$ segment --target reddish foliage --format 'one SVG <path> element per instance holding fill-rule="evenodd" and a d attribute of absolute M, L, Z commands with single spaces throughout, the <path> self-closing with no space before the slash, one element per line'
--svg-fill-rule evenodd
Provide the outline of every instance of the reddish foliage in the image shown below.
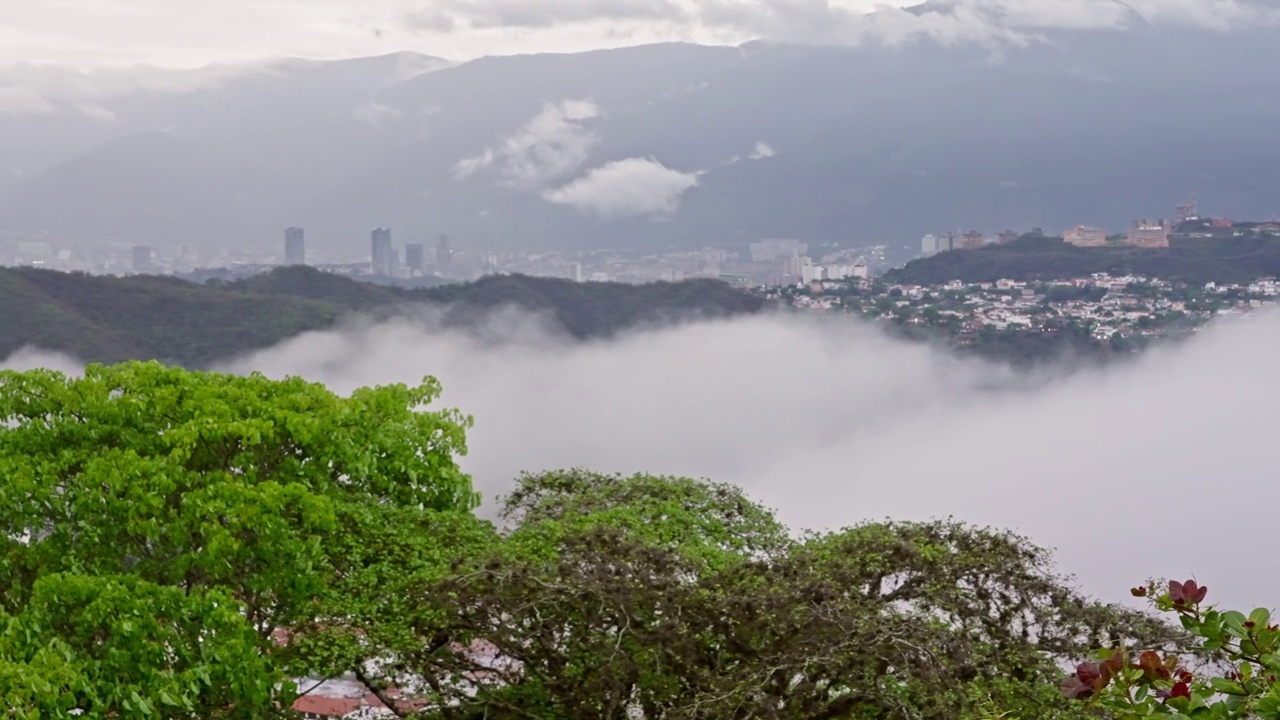
<path fill-rule="evenodd" d="M 1189 580 L 1184 583 L 1169 581 L 1169 596 L 1175 606 L 1184 606 L 1199 605 L 1206 597 L 1208 588 L 1199 586 L 1195 580 Z"/>

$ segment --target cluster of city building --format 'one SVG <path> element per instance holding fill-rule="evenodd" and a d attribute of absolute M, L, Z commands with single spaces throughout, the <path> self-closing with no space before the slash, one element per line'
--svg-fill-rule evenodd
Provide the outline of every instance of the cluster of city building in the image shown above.
<path fill-rule="evenodd" d="M 258 250 L 198 250 L 187 244 L 156 248 L 108 240 L 89 243 L 18 242 L 7 244 L 0 237 L 0 264 L 114 275 L 165 274 L 199 279 L 213 277 L 234 278 L 255 275 L 279 266 L 308 265 L 326 272 L 372 281 L 409 284 L 472 280 L 493 273 L 565 278 L 579 282 L 609 282 L 640 283 L 705 278 L 719 279 L 741 286 L 800 283 L 870 277 L 874 269 L 888 267 L 887 246 L 820 244 L 810 251 L 810 244 L 795 239 L 765 240 L 755 243 L 658 252 L 618 249 L 474 251 L 455 247 L 448 236 L 442 235 L 432 244 L 417 242 L 396 246 L 391 228 L 375 227 L 358 250 L 353 247 L 344 254 L 311 251 L 303 227 L 285 229 L 282 245 Z"/>
<path fill-rule="evenodd" d="M 760 280 L 762 276 L 774 275 L 774 278 L 764 278 L 766 282 L 771 279 L 776 279 L 778 283 L 792 282 L 804 284 L 820 281 L 837 281 L 852 278 L 870 278 L 868 259 L 859 253 L 835 253 L 826 255 L 817 263 L 809 253 L 809 245 L 796 239 L 767 239 L 748 245 L 749 262 L 761 271 L 772 267 L 773 271 L 755 272 L 749 279 Z"/>
<path fill-rule="evenodd" d="M 1095 340 L 1104 341 L 1114 337 L 1157 336 L 1196 331 L 1213 317 L 1248 314 L 1280 303 L 1280 282 L 1271 277 L 1246 284 L 1209 283 L 1199 286 L 1140 276 L 1113 276 L 1103 273 L 1086 277 L 1038 282 L 1003 280 L 990 283 L 966 283 L 954 281 L 939 285 L 900 285 L 872 281 L 813 283 L 803 287 L 776 287 L 759 290 L 768 297 L 782 300 L 806 310 L 848 312 L 867 317 L 947 329 L 956 344 L 966 344 L 985 328 L 996 331 L 1055 332 L 1072 323 L 1089 331 Z"/>
<path fill-rule="evenodd" d="M 1113 235 L 1101 227 L 1081 225 L 1063 231 L 1061 238 L 1067 243 L 1081 247 L 1129 246 L 1139 248 L 1168 248 L 1171 238 L 1183 237 L 1187 239 L 1243 235 L 1246 231 L 1280 236 L 1280 220 L 1261 223 L 1237 223 L 1229 218 L 1215 217 L 1201 218 L 1194 198 L 1177 206 L 1174 220 L 1160 219 L 1138 219 L 1131 222 L 1127 232 Z M 1007 244 L 1023 236 L 1011 230 L 1005 230 L 988 239 L 985 234 L 975 231 L 963 233 L 927 234 L 922 238 L 920 256 L 927 257 L 943 252 L 981 248 L 990 243 Z M 1042 228 L 1034 228 L 1028 235 L 1040 237 L 1047 236 Z"/>

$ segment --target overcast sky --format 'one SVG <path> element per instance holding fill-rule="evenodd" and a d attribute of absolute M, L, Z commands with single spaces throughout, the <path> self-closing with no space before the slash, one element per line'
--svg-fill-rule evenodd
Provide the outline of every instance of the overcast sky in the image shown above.
<path fill-rule="evenodd" d="M 945 40 L 1021 41 L 1045 28 L 1114 27 L 1128 23 L 1136 12 L 1149 22 L 1191 24 L 1222 30 L 1277 19 L 1277 0 L 1005 0 L 945 0 L 949 13 L 918 18 L 896 8 L 913 0 L 878 3 L 874 0 L 218 0 L 0 0 L 0 63 L 52 62 L 83 66 L 148 64 L 172 67 L 193 67 L 213 63 L 237 63 L 275 57 L 339 58 L 410 50 L 457 60 L 492 54 L 580 50 L 671 40 L 732 44 L 759 37 L 794 42 L 857 42 L 870 37 L 890 40 L 923 33 Z M 880 11 L 870 22 L 866 14 L 878 6 Z"/>

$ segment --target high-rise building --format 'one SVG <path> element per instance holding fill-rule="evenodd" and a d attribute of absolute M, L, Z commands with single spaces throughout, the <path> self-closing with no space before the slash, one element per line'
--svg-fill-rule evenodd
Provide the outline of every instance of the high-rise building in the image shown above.
<path fill-rule="evenodd" d="M 1155 220 L 1142 219 L 1134 221 L 1131 225 L 1127 238 L 1128 244 L 1138 247 L 1147 248 L 1160 248 L 1169 246 L 1170 225 L 1165 219 Z"/>
<path fill-rule="evenodd" d="M 393 272 L 393 249 L 390 229 L 383 227 L 377 227 L 371 233 L 371 272 L 375 275 L 391 276 Z"/>
<path fill-rule="evenodd" d="M 405 247 L 405 264 L 408 270 L 411 275 L 421 275 L 425 270 L 425 249 L 423 244 L 407 244 Z"/>
<path fill-rule="evenodd" d="M 929 257 L 939 252 L 938 243 L 938 238 L 932 234 L 925 234 L 921 241 L 921 257 Z"/>
<path fill-rule="evenodd" d="M 134 273 L 143 273 L 153 271 L 152 249 L 148 246 L 134 246 L 132 249 L 132 265 Z"/>
<path fill-rule="evenodd" d="M 997 235 L 997 244 L 1008 244 L 1018 240 L 1019 234 L 1011 230 L 1005 230 Z"/>
<path fill-rule="evenodd" d="M 1064 231 L 1063 236 L 1064 241 L 1070 244 L 1083 247 L 1092 247 L 1105 246 L 1107 242 L 1107 232 L 1102 228 L 1083 226 L 1084 225 Z"/>
<path fill-rule="evenodd" d="M 298 227 L 290 227 L 285 232 L 285 264 L 291 266 L 305 264 L 305 234 L 303 229 Z"/>
<path fill-rule="evenodd" d="M 782 272 L 785 277 L 796 278 L 802 277 L 803 272 L 803 268 L 806 264 L 812 264 L 812 260 L 809 256 L 795 255 L 790 255 L 783 260 L 783 264 Z"/>
<path fill-rule="evenodd" d="M 806 256 L 802 259 L 800 267 L 800 283 L 807 284 L 823 280 L 825 276 L 823 266 L 814 264 L 811 258 Z"/>
<path fill-rule="evenodd" d="M 964 234 L 961 238 L 959 246 L 962 249 L 977 249 L 982 248 L 985 244 L 985 235 L 976 231 L 971 231 Z"/>

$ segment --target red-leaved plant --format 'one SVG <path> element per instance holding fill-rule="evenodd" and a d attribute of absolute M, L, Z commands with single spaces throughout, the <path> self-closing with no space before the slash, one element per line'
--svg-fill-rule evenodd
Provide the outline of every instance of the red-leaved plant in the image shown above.
<path fill-rule="evenodd" d="M 1147 650 L 1132 660 L 1123 648 L 1100 651 L 1098 661 L 1083 663 L 1061 683 L 1061 691 L 1069 698 L 1089 702 L 1119 718 L 1135 718 L 1148 716 L 1216 720 L 1280 720 L 1280 626 L 1270 624 L 1270 611 L 1260 608 L 1247 615 L 1203 605 L 1209 589 L 1190 579 L 1185 582 L 1169 581 L 1166 591 L 1159 593 L 1154 583 L 1130 591 L 1136 597 L 1147 597 L 1158 611 L 1176 614 L 1183 628 L 1199 641 L 1199 650 L 1224 657 L 1227 671 L 1202 678 L 1181 665 L 1178 657 Z"/>

